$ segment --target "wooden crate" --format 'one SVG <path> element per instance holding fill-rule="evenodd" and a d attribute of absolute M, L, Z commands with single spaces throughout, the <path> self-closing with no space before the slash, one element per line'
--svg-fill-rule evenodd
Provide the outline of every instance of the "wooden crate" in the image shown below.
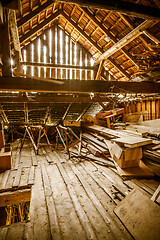
<path fill-rule="evenodd" d="M 0 155 L 0 170 L 6 170 L 11 169 L 11 151 L 7 152 L 1 152 Z"/>
<path fill-rule="evenodd" d="M 114 143 L 110 149 L 110 152 L 112 157 L 117 163 L 121 168 L 134 167 L 139 166 L 140 159 L 142 158 L 142 149 L 141 147 L 131 148 L 120 147 L 117 143 Z"/>

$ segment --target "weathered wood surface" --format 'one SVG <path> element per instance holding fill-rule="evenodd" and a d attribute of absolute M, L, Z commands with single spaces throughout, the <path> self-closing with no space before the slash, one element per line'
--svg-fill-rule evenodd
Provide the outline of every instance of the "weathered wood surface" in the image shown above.
<path fill-rule="evenodd" d="M 32 183 L 31 194 L 30 221 L 24 224 L 18 223 L 15 225 L 0 228 L 0 239 L 12 239 L 10 235 L 15 234 L 14 239 L 51 239 L 51 235 L 58 239 L 72 240 L 91 239 L 120 239 L 119 234 L 124 239 L 132 239 L 117 217 L 113 213 L 115 206 L 128 194 L 130 190 L 136 186 L 151 197 L 151 193 L 157 188 L 157 182 L 147 180 L 136 184 L 129 181 L 128 186 L 112 168 L 108 168 L 104 166 L 98 165 L 94 162 L 88 161 L 79 162 L 79 160 L 68 161 L 68 156 L 62 152 L 58 151 L 54 152 L 47 146 L 40 149 L 37 157 L 31 147 L 31 142 L 25 142 L 21 154 L 17 156 L 17 149 L 18 143 L 13 143 L 13 169 L 0 174 L 0 191 L 4 194 L 9 190 L 13 190 L 12 185 L 16 182 L 15 190 L 21 191 L 22 188 L 30 189 Z M 15 167 L 15 162 L 17 162 L 17 170 Z M 141 184 L 140 188 L 137 184 Z M 18 161 L 15 160 L 18 156 Z"/>
<path fill-rule="evenodd" d="M 153 202 L 141 192 L 137 190 L 134 190 L 130 193 L 129 193 L 127 197 L 116 207 L 114 211 L 116 214 L 131 233 L 135 240 L 142 240 L 151 239 L 158 240 L 160 235 L 160 208 L 157 204 Z"/>

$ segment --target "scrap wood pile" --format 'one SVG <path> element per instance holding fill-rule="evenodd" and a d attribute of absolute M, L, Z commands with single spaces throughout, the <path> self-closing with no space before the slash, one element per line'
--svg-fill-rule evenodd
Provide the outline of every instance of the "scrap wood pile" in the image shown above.
<path fill-rule="evenodd" d="M 139 136 L 134 136 L 122 131 L 117 131 L 109 129 L 105 127 L 95 125 L 93 126 L 86 126 L 83 134 L 81 133 L 80 139 L 79 143 L 73 146 L 70 150 L 70 156 L 73 158 L 86 159 L 90 161 L 95 161 L 95 162 L 109 167 L 116 168 L 119 175 L 124 178 L 141 177 L 153 177 L 154 175 L 152 171 L 146 166 L 142 160 L 142 158 L 147 151 L 144 147 L 152 147 L 152 139 L 147 138 L 143 138 Z"/>

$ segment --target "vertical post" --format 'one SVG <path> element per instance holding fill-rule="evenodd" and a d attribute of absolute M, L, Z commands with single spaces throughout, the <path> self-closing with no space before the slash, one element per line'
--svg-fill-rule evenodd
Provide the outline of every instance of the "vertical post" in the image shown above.
<path fill-rule="evenodd" d="M 4 24 L 0 25 L 0 33 L 1 31 L 0 38 L 1 45 L 2 61 L 2 75 L 5 76 L 12 76 L 11 68 L 11 64 L 10 47 L 10 42 L 9 31 L 8 14 L 8 9 L 4 9 Z"/>

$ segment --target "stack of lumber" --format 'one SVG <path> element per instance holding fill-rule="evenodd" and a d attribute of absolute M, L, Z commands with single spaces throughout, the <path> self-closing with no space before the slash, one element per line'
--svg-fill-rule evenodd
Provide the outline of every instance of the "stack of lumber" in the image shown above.
<path fill-rule="evenodd" d="M 83 133 L 81 137 L 81 139 L 78 144 L 79 144 L 79 146 L 75 144 L 74 147 L 70 148 L 70 156 L 73 158 L 78 158 L 96 162 L 96 163 L 104 166 L 111 167 L 115 168 L 115 166 L 112 159 L 110 157 L 109 151 L 108 147 L 103 140 L 103 138 L 101 138 L 92 133 Z"/>
<path fill-rule="evenodd" d="M 152 143 L 152 140 L 147 138 L 143 138 L 138 136 L 133 136 L 125 132 L 117 131 L 113 130 L 103 127 L 95 125 L 93 126 L 86 126 L 87 130 L 98 134 L 104 137 L 104 141 L 107 145 L 111 156 L 113 160 L 114 161 L 119 174 L 124 177 L 129 175 L 134 177 L 137 176 L 153 176 L 153 174 L 141 160 L 142 158 L 142 146 L 145 146 Z"/>
<path fill-rule="evenodd" d="M 3 124 L 1 121 L 0 126 L 0 170 L 6 170 L 11 169 L 11 153 L 10 144 L 5 144 L 4 133 L 3 128 Z"/>
<path fill-rule="evenodd" d="M 115 108 L 117 109 L 113 109 L 108 111 L 104 110 L 99 112 L 99 113 L 96 114 L 96 118 L 98 121 L 101 120 L 105 120 L 107 123 L 107 127 L 110 128 L 111 128 L 111 119 L 114 123 L 115 117 L 119 116 L 123 116 L 122 117 L 124 121 L 124 108 Z"/>

